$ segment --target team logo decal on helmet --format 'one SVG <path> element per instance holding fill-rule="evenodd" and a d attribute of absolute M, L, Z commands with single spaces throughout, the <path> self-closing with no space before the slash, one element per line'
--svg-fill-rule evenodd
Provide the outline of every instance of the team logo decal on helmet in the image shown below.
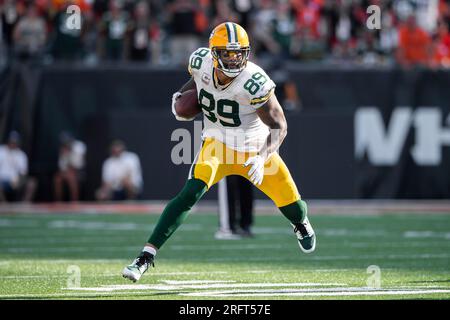
<path fill-rule="evenodd" d="M 238 24 L 231 22 L 226 22 L 217 26 L 212 32 L 209 39 L 209 44 L 214 62 L 214 67 L 220 70 L 229 77 L 236 77 L 246 66 L 250 52 L 250 48 L 248 36 L 245 30 Z"/>

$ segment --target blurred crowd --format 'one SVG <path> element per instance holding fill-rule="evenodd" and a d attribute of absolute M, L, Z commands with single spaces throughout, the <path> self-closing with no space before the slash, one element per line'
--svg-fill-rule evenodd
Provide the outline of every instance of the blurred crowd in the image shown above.
<path fill-rule="evenodd" d="M 121 140 L 113 140 L 110 145 L 110 156 L 103 161 L 102 167 L 97 169 L 101 174 L 101 182 L 95 193 L 96 200 L 105 201 L 136 200 L 141 197 L 143 186 L 143 176 L 139 156 L 135 153 L 127 150 L 125 143 Z M 5 144 L 0 144 L 0 202 L 33 202 L 36 191 L 40 186 L 39 180 L 29 174 L 28 156 L 21 148 L 21 137 L 17 131 L 10 131 Z M 60 142 L 57 163 L 57 168 L 53 175 L 53 200 L 57 202 L 68 201 L 77 202 L 82 198 L 80 194 L 86 177 L 85 168 L 85 162 L 87 149 L 85 143 L 77 139 L 68 132 L 62 131 L 59 137 Z"/>
<path fill-rule="evenodd" d="M 231 21 L 241 24 L 248 32 L 251 40 L 253 60 L 284 61 L 317 61 L 344 64 L 385 65 L 400 64 L 404 66 L 418 65 L 450 67 L 450 0 L 193 0 L 0 0 L 2 55 L 7 59 L 36 60 L 50 63 L 56 60 L 81 61 L 95 63 L 106 61 L 138 61 L 156 65 L 183 65 L 195 48 L 207 45 L 208 36 L 213 27 L 222 22 Z M 381 29 L 370 30 L 367 26 L 367 7 L 374 4 L 381 8 Z M 71 28 L 67 22 L 75 11 L 67 8 L 76 4 L 81 11 L 80 28 Z"/>

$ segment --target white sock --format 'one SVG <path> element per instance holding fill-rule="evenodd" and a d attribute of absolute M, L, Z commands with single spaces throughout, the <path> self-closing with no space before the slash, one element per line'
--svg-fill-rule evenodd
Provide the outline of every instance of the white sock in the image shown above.
<path fill-rule="evenodd" d="M 149 253 L 153 255 L 154 256 L 156 256 L 156 251 L 157 253 L 156 249 L 150 246 L 145 246 L 143 250 L 144 251 Z"/>

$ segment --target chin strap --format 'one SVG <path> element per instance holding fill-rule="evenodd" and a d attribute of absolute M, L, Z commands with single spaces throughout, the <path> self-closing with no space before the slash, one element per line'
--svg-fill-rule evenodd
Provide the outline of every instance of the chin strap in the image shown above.
<path fill-rule="evenodd" d="M 237 77 L 242 71 L 243 70 L 239 70 L 239 72 L 233 72 L 227 71 L 223 69 L 218 69 L 220 70 L 227 76 L 231 78 L 234 78 Z"/>

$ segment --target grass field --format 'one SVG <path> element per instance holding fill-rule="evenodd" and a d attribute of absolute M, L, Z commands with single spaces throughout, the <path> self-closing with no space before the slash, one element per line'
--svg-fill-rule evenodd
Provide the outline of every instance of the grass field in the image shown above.
<path fill-rule="evenodd" d="M 263 299 L 450 299 L 450 214 L 430 215 L 424 214 L 344 215 L 310 215 L 318 237 L 316 252 L 307 256 L 300 251 L 290 225 L 281 215 L 257 215 L 254 230 L 256 236 L 251 239 L 223 241 L 213 239 L 217 224 L 217 214 L 192 214 L 158 254 L 155 268 L 146 273 L 139 283 L 134 284 L 121 277 L 121 271 L 138 253 L 157 219 L 158 215 L 129 214 L 0 214 L 0 299 Z M 380 287 L 377 288 L 377 273 L 368 273 L 368 267 L 379 268 Z"/>

